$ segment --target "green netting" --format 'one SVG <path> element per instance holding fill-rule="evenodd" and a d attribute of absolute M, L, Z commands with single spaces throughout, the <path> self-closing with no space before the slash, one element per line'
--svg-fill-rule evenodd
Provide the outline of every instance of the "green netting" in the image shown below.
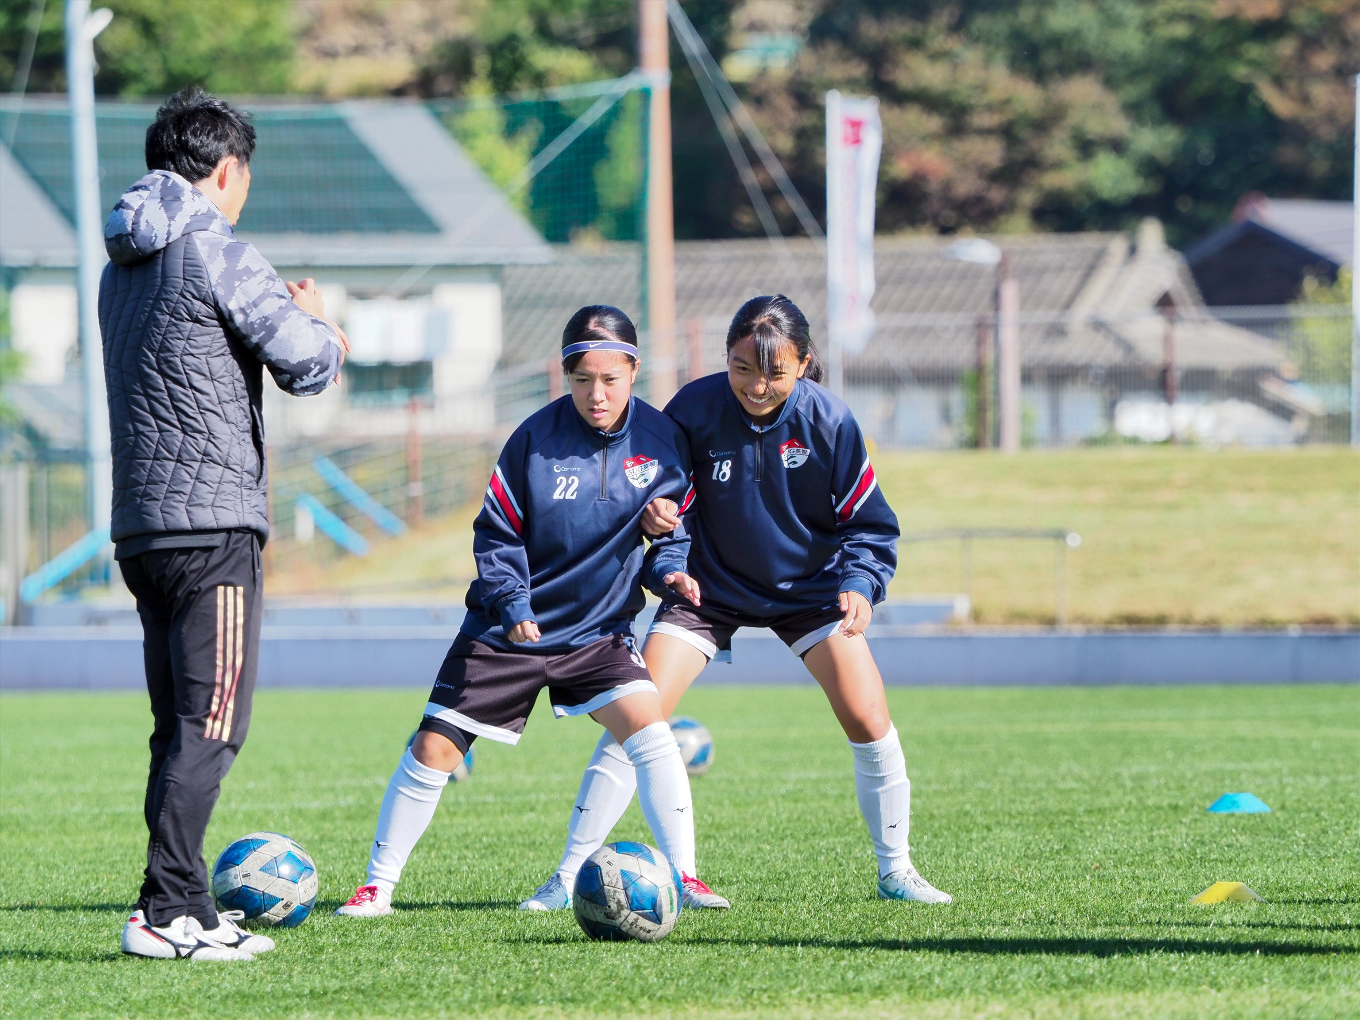
<path fill-rule="evenodd" d="M 238 226 L 245 232 L 439 232 L 433 221 L 356 137 L 338 110 L 319 106 L 300 108 L 255 108 L 252 113 L 258 136 L 250 200 Z M 68 219 L 74 217 L 69 115 L 64 107 L 24 107 L 14 134 L 13 154 Z M 145 173 L 144 142 L 146 129 L 155 116 L 154 104 L 99 104 L 96 113 L 101 183 L 101 209 L 111 209 L 127 186 Z M 0 132 L 9 132 L 14 113 L 0 112 Z"/>
<path fill-rule="evenodd" d="M 645 201 L 647 106 L 645 89 L 629 89 L 612 106 L 548 164 L 526 187 L 510 197 L 548 241 L 555 243 L 592 240 L 633 241 L 642 239 L 645 225 Z M 616 83 L 606 82 L 576 90 L 566 89 L 533 97 L 482 96 L 431 102 L 428 107 L 443 122 L 478 166 L 502 189 L 512 184 L 523 169 L 588 110 Z"/>

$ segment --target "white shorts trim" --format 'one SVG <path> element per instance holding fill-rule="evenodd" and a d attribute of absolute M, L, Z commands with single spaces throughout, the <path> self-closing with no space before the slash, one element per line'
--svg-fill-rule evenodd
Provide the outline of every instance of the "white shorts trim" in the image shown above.
<path fill-rule="evenodd" d="M 805 635 L 789 646 L 792 652 L 800 657 L 817 645 L 839 631 L 841 624 L 839 620 Z"/>
<path fill-rule="evenodd" d="M 676 638 L 690 645 L 701 652 L 711 661 L 718 656 L 719 650 L 714 643 L 686 629 L 661 621 L 654 621 L 649 628 L 648 634 L 657 633 Z"/>
<path fill-rule="evenodd" d="M 610 690 L 602 692 L 581 705 L 569 706 L 553 705 L 553 711 L 556 718 L 562 718 L 573 716 L 587 715 L 613 702 L 636 693 L 646 692 L 659 693 L 654 683 L 649 679 L 639 679 L 628 682 Z"/>
<path fill-rule="evenodd" d="M 429 702 L 423 713 L 425 717 L 434 718 L 481 737 L 505 744 L 516 745 L 522 735 L 507 729 L 479 722 L 457 711 Z"/>

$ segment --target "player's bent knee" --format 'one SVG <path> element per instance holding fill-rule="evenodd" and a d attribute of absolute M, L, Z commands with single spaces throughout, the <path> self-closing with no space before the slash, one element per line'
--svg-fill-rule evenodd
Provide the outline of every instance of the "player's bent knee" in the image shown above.
<path fill-rule="evenodd" d="M 463 756 L 457 745 L 447 737 L 437 732 L 421 730 L 416 736 L 411 748 L 412 754 L 421 765 L 443 772 L 453 772 L 462 761 Z"/>
<path fill-rule="evenodd" d="M 654 723 L 664 721 L 660 700 L 655 693 L 648 691 L 628 695 L 613 702 L 592 713 L 592 717 L 607 729 L 616 740 L 621 743 L 644 728 Z"/>

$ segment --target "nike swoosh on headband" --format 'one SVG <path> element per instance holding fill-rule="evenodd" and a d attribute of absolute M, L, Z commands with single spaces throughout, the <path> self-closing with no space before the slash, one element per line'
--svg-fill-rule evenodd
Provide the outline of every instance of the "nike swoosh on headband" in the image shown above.
<path fill-rule="evenodd" d="M 565 359 L 575 354 L 591 351 L 614 351 L 637 357 L 638 349 L 635 345 L 621 341 L 606 341 L 604 342 L 581 342 L 565 346 L 561 351 L 561 357 Z"/>

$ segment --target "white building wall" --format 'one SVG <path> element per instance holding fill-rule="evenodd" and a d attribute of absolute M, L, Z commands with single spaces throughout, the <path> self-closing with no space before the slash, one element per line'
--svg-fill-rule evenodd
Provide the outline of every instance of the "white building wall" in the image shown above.
<path fill-rule="evenodd" d="M 25 356 L 22 382 L 39 385 L 56 385 L 63 381 L 67 363 L 78 342 L 78 297 L 75 285 L 22 283 L 12 289 L 10 311 L 13 348 Z"/>

